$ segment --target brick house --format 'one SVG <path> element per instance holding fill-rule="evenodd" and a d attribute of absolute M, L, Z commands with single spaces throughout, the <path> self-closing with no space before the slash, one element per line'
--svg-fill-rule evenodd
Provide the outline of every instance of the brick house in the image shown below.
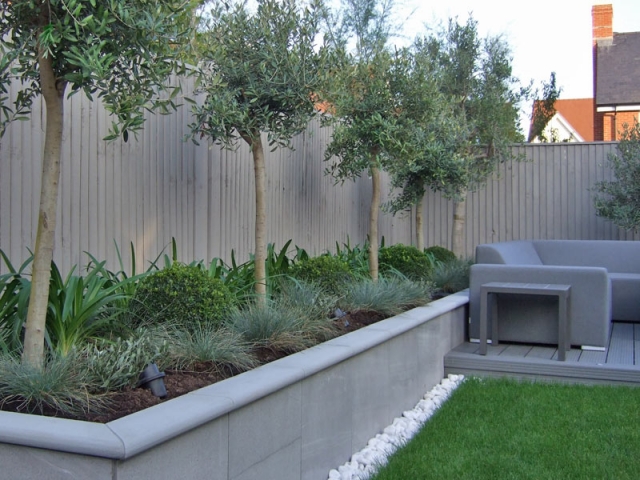
<path fill-rule="evenodd" d="M 640 32 L 619 33 L 613 32 L 613 8 L 611 4 L 605 5 L 593 5 L 592 10 L 593 67 L 593 83 L 595 103 L 594 118 L 594 141 L 616 141 L 624 123 L 632 124 L 638 122 L 640 117 Z"/>
<path fill-rule="evenodd" d="M 625 123 L 632 125 L 640 120 L 640 32 L 617 33 L 613 31 L 613 8 L 611 4 L 592 5 L 593 98 L 587 99 L 562 99 L 555 102 L 556 113 L 544 130 L 546 140 L 563 141 L 616 141 Z M 538 141 L 530 130 L 529 141 Z"/>

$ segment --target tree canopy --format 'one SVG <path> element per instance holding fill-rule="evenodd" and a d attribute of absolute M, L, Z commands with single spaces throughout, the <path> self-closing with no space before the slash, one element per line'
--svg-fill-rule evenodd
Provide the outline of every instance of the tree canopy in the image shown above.
<path fill-rule="evenodd" d="M 164 84 L 170 74 L 186 72 L 181 57 L 191 35 L 191 26 L 194 10 L 199 2 L 192 0 L 159 0 L 152 2 L 144 0 L 49 0 L 38 2 L 31 0 L 15 0 L 5 5 L 0 12 L 0 106 L 3 115 L 0 121 L 0 135 L 10 121 L 29 115 L 34 98 L 43 93 L 42 61 L 50 65 L 57 89 L 64 90 L 69 86 L 71 94 L 81 91 L 91 99 L 96 95 L 114 116 L 109 139 L 122 134 L 125 138 L 142 127 L 144 111 L 152 108 L 166 113 L 174 107 L 175 96 L 179 93 L 179 86 Z M 19 78 L 23 85 L 15 99 L 7 98 L 7 87 L 12 78 Z M 168 90 L 167 95 L 158 95 L 158 88 Z"/>
<path fill-rule="evenodd" d="M 265 263 L 267 244 L 266 205 L 266 174 L 261 134 L 266 134 L 270 147 L 289 146 L 293 136 L 305 130 L 311 118 L 318 113 L 315 104 L 323 85 L 324 70 L 322 60 L 325 49 L 316 44 L 323 5 L 314 0 L 308 5 L 301 5 L 294 0 L 258 0 L 256 9 L 253 13 L 244 2 L 228 3 L 220 1 L 214 2 L 207 22 L 203 25 L 199 42 L 201 58 L 200 92 L 204 95 L 203 102 L 193 106 L 195 120 L 191 126 L 194 137 L 205 138 L 229 148 L 234 147 L 240 138 L 248 144 L 253 154 L 256 195 L 255 262 L 256 293 L 264 298 L 266 291 Z"/>
<path fill-rule="evenodd" d="M 372 178 L 372 196 L 369 215 L 369 270 L 373 281 L 378 279 L 378 221 L 381 193 L 381 172 L 401 145 L 403 137 L 399 132 L 402 128 L 403 102 L 402 93 L 406 89 L 407 73 L 406 49 L 391 51 L 386 44 L 393 27 L 389 22 L 389 13 L 393 3 L 375 0 L 345 0 L 343 6 L 339 31 L 342 37 L 337 36 L 335 60 L 336 64 L 331 73 L 331 82 L 326 89 L 327 98 L 333 109 L 333 114 L 327 121 L 334 127 L 332 138 L 324 157 L 330 164 L 327 170 L 340 182 L 356 178 L 365 173 Z M 354 44 L 353 50 L 348 48 L 350 44 Z"/>
<path fill-rule="evenodd" d="M 615 176 L 615 180 L 598 182 L 593 189 L 596 193 L 594 200 L 597 215 L 608 218 L 621 228 L 637 231 L 640 229 L 640 122 L 632 126 L 624 125 L 620 141 L 617 148 L 618 153 L 609 155 L 609 164 Z"/>
<path fill-rule="evenodd" d="M 195 3 L 191 0 L 42 0 L 15 0 L 5 3 L 0 11 L 0 95 L 1 104 L 0 134 L 4 133 L 8 123 L 29 114 L 34 99 L 40 95 L 45 99 L 46 125 L 38 225 L 32 270 L 32 282 L 24 341 L 23 361 L 37 366 L 42 364 L 51 262 L 53 253 L 59 183 L 65 95 L 69 86 L 71 95 L 81 91 L 91 99 L 96 95 L 113 115 L 110 139 L 121 135 L 127 140 L 129 132 L 135 132 L 143 126 L 145 110 L 156 109 L 167 111 L 175 106 L 174 100 L 179 90 L 178 86 L 168 87 L 165 82 L 171 74 L 185 72 L 180 56 L 191 35 L 191 20 Z M 19 78 L 21 85 L 15 98 L 8 98 L 8 84 Z"/>
<path fill-rule="evenodd" d="M 517 126 L 520 102 L 528 95 L 528 88 L 522 88 L 512 74 L 511 59 L 508 44 L 500 37 L 479 38 L 476 20 L 470 17 L 465 24 L 458 23 L 457 19 L 450 19 L 447 28 L 416 40 L 413 49 L 416 58 L 414 70 L 425 70 L 433 85 L 437 85 L 437 107 L 417 121 L 414 152 L 419 153 L 395 164 L 393 170 L 393 186 L 403 188 L 401 192 L 389 206 L 395 212 L 416 204 L 420 209 L 423 196 L 427 188 L 439 191 L 456 202 L 456 213 L 454 217 L 453 250 L 461 255 L 460 237 L 464 220 L 463 209 L 466 194 L 483 186 L 500 162 L 510 157 L 510 144 L 524 139 Z"/>

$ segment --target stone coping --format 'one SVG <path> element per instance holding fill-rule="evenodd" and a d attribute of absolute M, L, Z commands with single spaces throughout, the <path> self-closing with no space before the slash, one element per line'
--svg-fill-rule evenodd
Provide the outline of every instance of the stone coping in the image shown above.
<path fill-rule="evenodd" d="M 129 458 L 259 399 L 376 346 L 443 314 L 468 303 L 468 291 L 465 290 L 333 339 L 308 349 L 152 407 L 105 424 L 0 411 L 0 442 L 6 443 L 120 460 Z"/>

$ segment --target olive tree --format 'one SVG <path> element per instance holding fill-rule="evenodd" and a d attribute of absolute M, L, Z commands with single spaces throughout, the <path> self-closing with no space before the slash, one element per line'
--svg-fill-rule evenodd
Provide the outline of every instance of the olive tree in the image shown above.
<path fill-rule="evenodd" d="M 191 0 L 10 0 L 5 0 L 0 11 L 0 65 L 1 134 L 10 121 L 28 116 L 34 99 L 43 96 L 46 112 L 46 126 L 42 165 L 42 177 L 37 231 L 32 272 L 32 284 L 24 339 L 23 362 L 37 366 L 42 365 L 51 263 L 53 255 L 63 130 L 64 100 L 66 94 L 85 93 L 90 99 L 97 95 L 113 116 L 110 139 L 122 135 L 126 141 L 130 132 L 135 132 L 143 126 L 143 110 L 160 108 L 164 112 L 175 106 L 172 102 L 179 89 L 165 87 L 165 81 L 173 73 L 184 70 L 178 61 L 183 41 L 188 38 L 193 4 Z M 22 81 L 16 98 L 7 98 L 8 84 L 17 78 Z"/>
<path fill-rule="evenodd" d="M 465 254 L 462 242 L 465 222 L 465 202 L 467 193 L 483 186 L 502 161 L 512 158 L 510 144 L 524 139 L 517 126 L 520 102 L 528 96 L 528 89 L 520 87 L 518 81 L 512 75 L 512 61 L 508 44 L 500 37 L 479 38 L 476 22 L 470 17 L 465 24 L 460 24 L 455 20 L 450 20 L 446 30 L 426 39 L 428 52 L 439 67 L 442 76 L 441 91 L 454 103 L 454 113 L 461 132 L 455 149 L 456 169 L 443 186 L 447 195 L 455 201 L 452 237 L 452 250 L 459 256 Z"/>
<path fill-rule="evenodd" d="M 594 198 L 594 203 L 597 215 L 610 219 L 621 228 L 637 231 L 640 227 L 640 122 L 632 126 L 624 124 L 620 142 L 617 148 L 617 154 L 609 154 L 608 162 L 615 176 L 615 180 L 609 181 L 601 181 L 596 184 L 594 190 L 596 194 Z"/>
<path fill-rule="evenodd" d="M 203 137 L 232 149 L 240 139 L 247 143 L 252 152 L 255 181 L 255 290 L 260 299 L 266 296 L 265 262 L 267 251 L 266 196 L 266 169 L 262 134 L 266 134 L 269 147 L 290 146 L 292 137 L 305 130 L 309 122 L 317 113 L 314 101 L 321 90 L 323 74 L 322 61 L 323 49 L 315 43 L 319 33 L 318 24 L 323 6 L 317 0 L 304 7 L 294 0 L 257 0 L 257 8 L 252 12 L 245 2 L 230 3 L 219 1 L 212 2 L 209 20 L 202 28 L 199 41 L 203 74 L 200 80 L 200 91 L 204 97 L 202 103 L 193 106 L 195 119 L 192 128 L 194 138 Z"/>
<path fill-rule="evenodd" d="M 327 121 L 334 127 L 332 139 L 326 150 L 325 160 L 331 163 L 327 170 L 338 181 L 354 180 L 364 173 L 370 177 L 372 182 L 372 195 L 369 212 L 369 245 L 368 258 L 370 275 L 374 281 L 378 279 L 378 220 L 381 197 L 381 172 L 389 162 L 394 152 L 400 149 L 402 121 L 402 100 L 400 96 L 407 78 L 406 49 L 393 52 L 386 46 L 391 30 L 389 16 L 393 3 L 374 0 L 346 0 L 343 4 L 342 18 L 338 22 L 340 35 L 334 36 L 338 54 L 334 56 L 335 63 L 326 92 L 333 114 Z M 355 48 L 349 51 L 348 45 L 355 42 Z"/>
<path fill-rule="evenodd" d="M 386 209 L 394 214 L 415 207 L 416 237 L 416 245 L 419 250 L 424 250 L 423 201 L 427 188 L 443 191 L 447 197 L 450 187 L 459 184 L 460 166 L 463 160 L 457 152 L 459 143 L 468 135 L 464 119 L 457 116 L 455 109 L 455 100 L 441 92 L 443 78 L 428 49 L 429 45 L 422 39 L 417 39 L 405 57 L 408 63 L 407 72 L 407 79 L 403 84 L 404 88 L 399 98 L 403 98 L 401 122 L 403 127 L 397 130 L 397 135 L 402 135 L 402 140 L 396 143 L 397 149 L 393 154 L 387 169 L 391 175 L 391 185 L 397 193 L 392 200 L 385 205 Z"/>

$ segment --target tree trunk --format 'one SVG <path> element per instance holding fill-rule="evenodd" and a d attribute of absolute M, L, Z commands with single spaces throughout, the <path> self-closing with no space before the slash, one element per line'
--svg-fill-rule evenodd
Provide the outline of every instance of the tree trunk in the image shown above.
<path fill-rule="evenodd" d="M 255 292 L 257 296 L 257 301 L 263 303 L 266 301 L 266 273 L 265 266 L 267 253 L 266 230 L 266 177 L 264 151 L 259 131 L 253 131 L 252 136 L 251 144 L 254 164 L 256 213 L 255 222 L 255 252 L 254 256 L 255 262 Z"/>
<path fill-rule="evenodd" d="M 380 193 L 381 187 L 380 172 L 378 167 L 374 166 L 375 154 L 372 160 L 371 174 L 372 176 L 372 198 L 370 207 L 369 226 L 369 242 L 370 240 L 368 260 L 370 274 L 373 281 L 378 281 L 378 251 L 379 247 L 378 240 L 378 220 L 380 204 Z"/>
<path fill-rule="evenodd" d="M 466 201 L 464 198 L 467 196 L 465 191 L 463 199 L 455 203 L 454 212 L 454 217 L 452 233 L 452 251 L 458 258 L 466 256 L 463 238 L 465 229 L 466 217 Z"/>
<path fill-rule="evenodd" d="M 26 325 L 22 362 L 38 367 L 42 366 L 44 355 L 44 343 L 49 292 L 49 286 L 53 254 L 59 184 L 63 118 L 63 104 L 66 82 L 57 81 L 53 68 L 51 56 L 44 57 L 41 50 L 39 57 L 40 82 L 46 107 L 46 125 L 42 172 L 40 202 L 37 232 L 32 270 L 32 283 Z"/>
<path fill-rule="evenodd" d="M 416 205 L 415 216 L 415 224 L 416 232 L 417 248 L 422 252 L 424 249 L 424 241 L 423 218 L 423 202 L 424 198 L 423 196 Z"/>

